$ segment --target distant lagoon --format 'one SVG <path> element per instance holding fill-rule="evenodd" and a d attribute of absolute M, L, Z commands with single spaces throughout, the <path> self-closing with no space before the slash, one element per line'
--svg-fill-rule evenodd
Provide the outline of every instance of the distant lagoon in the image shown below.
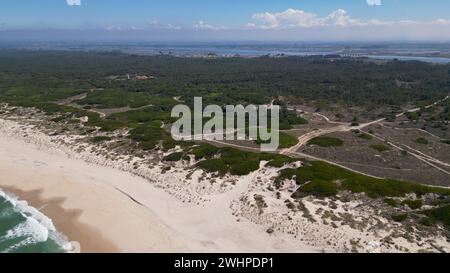
<path fill-rule="evenodd" d="M 337 55 L 348 55 L 346 53 L 335 51 L 324 51 L 319 48 L 312 48 L 307 51 L 297 51 L 293 48 L 288 50 L 284 49 L 254 48 L 219 46 L 215 47 L 189 46 L 142 46 L 122 49 L 123 52 L 134 54 L 144 55 L 167 54 L 182 56 L 205 56 L 209 54 L 213 54 L 219 56 L 231 56 L 254 57 L 258 57 L 267 55 L 274 56 L 282 56 L 280 55 L 290 56 Z M 399 55 L 387 55 L 363 54 L 357 54 L 358 57 L 366 57 L 371 59 L 384 60 L 416 61 L 445 64 L 450 62 L 450 58 L 440 57 L 409 56 Z"/>
<path fill-rule="evenodd" d="M 378 60 L 420 61 L 429 63 L 446 64 L 450 63 L 450 58 L 431 56 L 426 56 L 427 54 L 446 53 L 450 53 L 450 45 L 446 46 L 438 45 L 426 45 L 420 46 L 416 44 L 394 45 L 389 46 L 385 45 L 381 47 L 360 45 L 330 44 L 302 44 L 298 45 L 292 44 L 201 44 L 168 43 L 164 44 L 130 43 L 103 43 L 83 44 L 61 43 L 51 44 L 43 43 L 18 45 L 18 48 L 37 50 L 58 50 L 81 51 L 120 51 L 128 54 L 145 55 L 170 55 L 184 57 L 202 57 L 210 55 L 216 55 L 222 57 L 232 57 L 236 56 L 245 57 L 259 57 L 267 55 L 272 56 L 291 56 L 336 55 L 368 58 Z"/>

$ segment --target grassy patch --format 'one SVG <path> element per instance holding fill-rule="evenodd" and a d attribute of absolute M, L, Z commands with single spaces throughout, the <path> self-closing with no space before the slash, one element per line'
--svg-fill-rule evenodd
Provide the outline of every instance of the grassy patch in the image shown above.
<path fill-rule="evenodd" d="M 201 144 L 203 145 L 196 146 L 192 148 L 189 152 L 194 155 L 195 159 L 198 160 L 206 158 L 210 158 L 217 154 L 219 152 L 220 148 L 207 144 Z"/>
<path fill-rule="evenodd" d="M 404 222 L 408 217 L 408 215 L 406 214 L 394 214 L 396 215 L 392 215 L 391 218 L 396 222 Z"/>
<path fill-rule="evenodd" d="M 295 162 L 296 160 L 290 157 L 282 155 L 274 155 L 272 159 L 268 162 L 266 166 L 271 167 L 280 168 L 288 164 Z"/>
<path fill-rule="evenodd" d="M 337 184 L 331 181 L 329 181 L 317 179 L 303 186 L 295 193 L 294 194 L 293 198 L 298 198 L 303 196 L 312 195 L 320 197 L 326 197 L 333 196 L 337 194 L 338 190 Z"/>
<path fill-rule="evenodd" d="M 171 136 L 163 129 L 161 127 L 161 121 L 156 121 L 151 123 L 139 126 L 130 131 L 130 138 L 133 140 L 138 142 L 141 149 L 146 150 L 150 150 L 154 149 L 158 145 L 165 140 L 170 140 Z"/>
<path fill-rule="evenodd" d="M 33 103 L 27 104 L 22 106 L 30 107 L 34 107 L 38 109 L 43 111 L 49 115 L 59 113 L 67 114 L 77 118 L 84 117 L 88 117 L 87 125 L 90 126 L 99 127 L 103 131 L 112 131 L 123 128 L 127 125 L 119 121 L 102 119 L 98 113 L 91 112 L 68 106 L 59 105 L 51 103 Z M 54 122 L 62 121 L 57 118 Z"/>
<path fill-rule="evenodd" d="M 150 122 L 157 120 L 163 121 L 167 123 L 173 122 L 170 112 L 170 108 L 166 106 L 151 106 L 144 109 L 131 111 L 120 113 L 112 114 L 108 119 L 134 124 Z"/>
<path fill-rule="evenodd" d="M 423 201 L 421 200 L 406 200 L 401 203 L 405 205 L 406 205 L 412 209 L 414 210 L 419 209 L 423 206 Z"/>
<path fill-rule="evenodd" d="M 280 139 L 279 147 L 280 149 L 284 149 L 297 145 L 298 143 L 298 139 L 295 137 L 291 135 L 282 132 L 281 131 L 279 135 Z"/>
<path fill-rule="evenodd" d="M 416 138 L 416 143 L 423 145 L 428 145 L 429 143 L 429 142 L 427 139 L 423 138 L 418 138 L 417 140 Z"/>
<path fill-rule="evenodd" d="M 446 144 L 450 145 L 450 140 L 442 140 L 441 142 L 445 144 Z"/>
<path fill-rule="evenodd" d="M 206 171 L 211 172 L 215 172 L 219 171 L 223 173 L 229 173 L 235 175 L 247 175 L 252 172 L 258 170 L 260 165 L 261 161 L 268 161 L 268 166 L 277 167 L 281 167 L 297 160 L 283 155 L 267 153 L 258 153 L 248 152 L 228 147 L 219 148 L 208 144 L 203 144 L 192 147 L 187 150 L 187 154 L 193 154 L 196 160 L 203 160 L 197 165 Z M 219 164 L 219 169 L 217 170 L 212 166 L 210 166 L 211 162 Z M 212 159 L 220 159 L 219 161 Z M 205 163 L 201 162 L 208 161 Z"/>
<path fill-rule="evenodd" d="M 330 182 L 341 181 L 337 186 L 337 190 L 348 190 L 354 193 L 366 193 L 370 198 L 391 197 L 403 197 L 407 194 L 414 193 L 418 196 L 428 193 L 434 193 L 446 195 L 450 195 L 450 190 L 445 188 L 432 187 L 414 183 L 403 181 L 388 179 L 379 179 L 351 172 L 336 166 L 320 161 L 309 162 L 304 166 L 297 169 L 288 168 L 281 171 L 275 182 L 275 186 L 280 186 L 284 180 L 294 179 L 298 185 L 302 185 L 308 182 L 321 181 L 326 181 Z"/>
<path fill-rule="evenodd" d="M 156 96 L 141 92 L 129 92 L 121 90 L 104 90 L 102 91 L 97 91 L 89 93 L 85 99 L 78 101 L 79 104 L 94 105 L 101 108 L 111 108 L 124 107 L 128 106 L 132 108 L 140 107 L 152 104 L 153 105 L 161 105 L 174 104 L 175 102 L 173 99 Z"/>
<path fill-rule="evenodd" d="M 443 224 L 448 228 L 450 228 L 450 205 L 446 205 L 446 206 L 439 208 L 424 211 L 423 214 L 424 214 L 433 222 L 439 222 Z"/>
<path fill-rule="evenodd" d="M 422 224 L 424 226 L 430 227 L 434 225 L 434 224 L 433 220 L 428 217 L 425 217 L 420 220 L 420 224 Z"/>
<path fill-rule="evenodd" d="M 170 162 L 180 161 L 183 157 L 184 153 L 182 152 L 175 152 L 177 153 L 173 153 L 163 158 L 165 159 L 162 160 Z"/>
<path fill-rule="evenodd" d="M 396 207 L 398 206 L 398 202 L 395 200 L 391 198 L 386 198 L 382 201 L 386 204 L 392 207 Z"/>
<path fill-rule="evenodd" d="M 344 145 L 344 141 L 340 139 L 331 137 L 318 137 L 313 139 L 308 142 L 309 145 L 317 145 L 321 147 L 339 147 Z"/>
<path fill-rule="evenodd" d="M 370 135 L 365 133 L 362 133 L 358 135 L 359 138 L 367 140 L 371 140 L 374 138 Z"/>
<path fill-rule="evenodd" d="M 248 161 L 250 162 L 235 163 L 230 165 L 230 173 L 233 175 L 239 175 L 239 176 L 243 175 L 247 175 L 259 169 L 259 161 Z"/>
<path fill-rule="evenodd" d="M 95 136 L 97 137 L 93 137 L 92 140 L 94 143 L 98 143 L 112 140 L 112 138 L 107 136 Z"/>
<path fill-rule="evenodd" d="M 420 119 L 420 116 L 418 112 L 407 112 L 405 115 L 407 118 L 413 121 L 416 121 Z"/>
<path fill-rule="evenodd" d="M 383 144 L 375 144 L 377 145 L 372 145 L 369 147 L 379 152 L 384 152 L 389 151 L 392 149 L 388 146 Z"/>
<path fill-rule="evenodd" d="M 208 172 L 218 172 L 222 174 L 226 173 L 228 171 L 228 167 L 224 160 L 220 159 L 209 159 L 202 161 L 197 164 L 198 167 Z"/>
<path fill-rule="evenodd" d="M 298 139 L 295 137 L 289 134 L 283 132 L 279 132 L 279 149 L 285 149 L 294 146 L 298 143 Z M 260 145 L 264 143 L 270 143 L 270 139 L 269 141 L 263 141 L 258 139 L 258 140 L 255 141 L 256 144 Z"/>

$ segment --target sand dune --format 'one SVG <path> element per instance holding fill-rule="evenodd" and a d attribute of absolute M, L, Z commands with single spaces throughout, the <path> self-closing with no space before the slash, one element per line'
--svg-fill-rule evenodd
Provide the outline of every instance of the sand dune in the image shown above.
<path fill-rule="evenodd" d="M 232 214 L 230 203 L 249 187 L 245 182 L 252 179 L 251 175 L 229 192 L 210 196 L 211 201 L 201 206 L 184 203 L 162 190 L 154 187 L 148 180 L 111 168 L 89 164 L 81 160 L 72 159 L 56 151 L 45 151 L 21 140 L 0 134 L 0 187 L 16 194 L 41 210 L 54 221 L 56 228 L 66 234 L 70 241 L 78 241 L 81 245 L 81 252 L 235 252 L 312 251 L 311 247 L 292 242 L 289 237 L 282 234 L 278 236 L 269 235 L 263 227 L 241 219 L 239 223 Z M 7 126 L 11 122 L 1 124 Z"/>

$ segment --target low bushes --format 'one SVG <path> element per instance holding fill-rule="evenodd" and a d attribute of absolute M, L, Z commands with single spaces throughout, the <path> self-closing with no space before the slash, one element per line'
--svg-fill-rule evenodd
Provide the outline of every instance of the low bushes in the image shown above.
<path fill-rule="evenodd" d="M 281 167 L 287 164 L 294 162 L 295 160 L 289 157 L 283 155 L 266 153 L 257 153 L 249 152 L 227 147 L 220 148 L 207 144 L 203 144 L 189 148 L 186 153 L 194 156 L 196 160 L 203 160 L 198 163 L 198 166 L 204 170 L 210 172 L 215 172 L 219 171 L 223 173 L 229 173 L 235 175 L 247 175 L 259 169 L 261 161 L 268 161 L 268 166 L 275 167 Z M 219 164 L 218 169 L 209 165 L 213 164 Z"/>
<path fill-rule="evenodd" d="M 384 152 L 389 151 L 392 149 L 388 146 L 383 144 L 375 144 L 377 145 L 372 145 L 369 147 L 379 152 Z"/>
<path fill-rule="evenodd" d="M 406 214 L 394 214 L 396 215 L 392 215 L 391 218 L 396 222 L 404 222 L 408 217 L 408 215 Z"/>
<path fill-rule="evenodd" d="M 165 159 L 162 160 L 172 162 L 179 161 L 183 158 L 184 154 L 183 152 L 175 152 L 177 153 L 173 153 L 163 158 Z"/>
<path fill-rule="evenodd" d="M 197 164 L 198 167 L 208 172 L 218 172 L 221 174 L 223 174 L 227 172 L 229 168 L 225 162 L 221 159 L 208 159 L 202 161 Z"/>
<path fill-rule="evenodd" d="M 406 205 L 412 209 L 414 210 L 419 209 L 423 206 L 423 201 L 419 199 L 417 200 L 406 200 L 401 203 L 405 205 Z"/>
<path fill-rule="evenodd" d="M 281 171 L 275 183 L 279 185 L 283 181 L 289 179 L 295 179 L 298 185 L 308 184 L 306 182 L 324 181 L 333 182 L 340 181 L 337 185 L 337 190 L 347 190 L 356 193 L 366 193 L 370 198 L 391 197 L 403 197 L 407 194 L 414 193 L 419 197 L 427 193 L 434 193 L 446 195 L 450 195 L 450 190 L 445 188 L 439 188 L 427 186 L 410 182 L 388 179 L 379 179 L 351 172 L 336 166 L 323 162 L 315 161 L 308 163 L 304 166 L 297 169 L 288 168 Z M 302 187 L 298 190 L 302 191 Z M 411 203 L 412 206 L 417 205 Z"/>
<path fill-rule="evenodd" d="M 419 144 L 424 145 L 428 145 L 429 143 L 429 141 L 427 139 L 423 138 L 420 138 L 416 139 L 416 142 Z"/>
<path fill-rule="evenodd" d="M 318 137 L 313 139 L 308 142 L 309 145 L 317 145 L 321 147 L 339 147 L 344 145 L 344 141 L 341 140 L 341 139 L 330 137 Z"/>
<path fill-rule="evenodd" d="M 446 206 L 439 208 L 427 210 L 423 212 L 432 222 L 439 222 L 443 224 L 448 228 L 450 228 L 450 205 L 446 205 Z"/>
<path fill-rule="evenodd" d="M 107 141 L 111 141 L 112 139 L 111 137 L 105 136 L 97 136 L 93 138 L 92 137 L 92 141 L 95 143 L 98 143 Z"/>

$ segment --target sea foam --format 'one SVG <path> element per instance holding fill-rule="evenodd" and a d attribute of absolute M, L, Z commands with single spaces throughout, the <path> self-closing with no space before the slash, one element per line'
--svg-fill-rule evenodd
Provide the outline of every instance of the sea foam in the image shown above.
<path fill-rule="evenodd" d="M 24 237 L 27 238 L 8 248 L 5 252 L 12 252 L 19 248 L 24 246 L 48 241 L 50 239 L 56 242 L 64 251 L 68 252 L 72 250 L 72 247 L 65 236 L 57 231 L 51 219 L 49 218 L 37 209 L 31 206 L 25 200 L 20 200 L 15 196 L 5 192 L 0 189 L 0 196 L 12 205 L 15 211 L 21 214 L 26 220 L 8 231 L 3 237 L 5 239 L 11 239 Z"/>

